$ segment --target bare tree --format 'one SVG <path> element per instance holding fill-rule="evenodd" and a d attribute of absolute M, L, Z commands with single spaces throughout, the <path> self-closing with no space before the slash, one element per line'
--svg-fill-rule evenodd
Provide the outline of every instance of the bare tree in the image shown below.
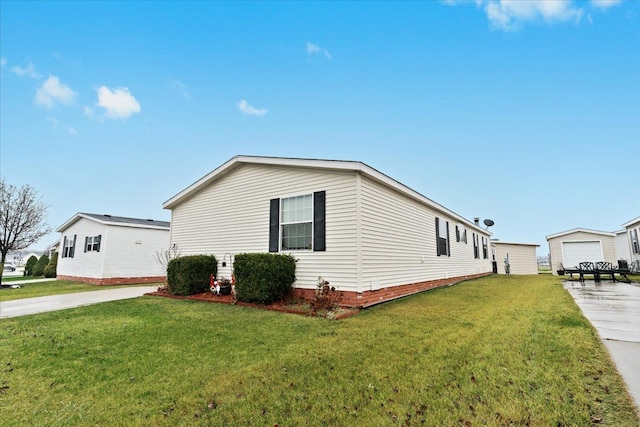
<path fill-rule="evenodd" d="M 160 265 L 165 276 L 167 275 L 167 269 L 169 262 L 173 259 L 180 257 L 181 251 L 176 243 L 167 249 L 161 250 L 156 251 L 152 256 L 154 260 Z"/>
<path fill-rule="evenodd" d="M 45 220 L 47 206 L 43 203 L 36 190 L 29 185 L 25 185 L 19 188 L 15 186 L 6 184 L 3 177 L 0 181 L 0 281 L 1 284 L 5 261 L 8 252 L 14 250 L 23 250 L 51 231 Z"/>

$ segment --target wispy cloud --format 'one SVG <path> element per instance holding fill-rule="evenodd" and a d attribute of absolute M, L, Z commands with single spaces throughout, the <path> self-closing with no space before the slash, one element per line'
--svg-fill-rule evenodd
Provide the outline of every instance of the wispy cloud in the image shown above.
<path fill-rule="evenodd" d="M 7 62 L 7 61 L 4 57 L 0 57 L 0 68 L 4 68 L 6 66 Z"/>
<path fill-rule="evenodd" d="M 73 103 L 76 95 L 74 91 L 68 86 L 60 82 L 59 78 L 54 76 L 50 76 L 36 91 L 35 102 L 38 105 L 48 108 L 52 108 L 60 104 L 67 105 Z"/>
<path fill-rule="evenodd" d="M 34 79 L 38 79 L 44 77 L 36 71 L 33 63 L 29 62 L 26 67 L 21 67 L 17 65 L 12 67 L 11 71 L 15 74 L 21 77 L 29 77 Z"/>
<path fill-rule="evenodd" d="M 607 9 L 611 7 L 615 6 L 621 3 L 621 0 L 592 0 L 591 3 L 596 7 L 602 9 Z"/>
<path fill-rule="evenodd" d="M 316 44 L 308 42 L 306 44 L 306 51 L 308 55 L 308 56 L 317 55 L 315 54 L 323 55 L 327 60 L 331 60 L 333 56 L 329 53 L 327 49 L 323 48 L 322 48 Z"/>
<path fill-rule="evenodd" d="M 183 97 L 187 99 L 190 98 L 190 94 L 186 85 L 181 81 L 176 79 L 170 82 L 171 87 L 175 90 L 179 92 Z"/>
<path fill-rule="evenodd" d="M 97 106 L 105 110 L 102 117 L 112 119 L 125 119 L 136 113 L 141 112 L 141 107 L 139 103 L 126 87 L 111 89 L 105 86 L 101 86 L 97 91 L 98 95 L 98 101 Z M 89 116 L 93 116 L 94 109 L 86 106 L 83 111 Z"/>
<path fill-rule="evenodd" d="M 261 116 L 265 115 L 268 111 L 267 109 L 257 109 L 252 106 L 245 100 L 241 100 L 237 105 L 238 109 L 244 114 L 248 115 Z"/>
<path fill-rule="evenodd" d="M 67 129 L 67 132 L 72 135 L 74 135 L 78 133 L 77 129 L 73 126 L 69 126 Z"/>
<path fill-rule="evenodd" d="M 579 23 L 585 15 L 585 7 L 589 8 L 589 4 L 601 9 L 607 8 L 621 2 L 617 0 L 591 0 L 591 3 L 581 2 L 576 3 L 572 0 L 442 0 L 442 3 L 453 6 L 474 4 L 485 13 L 489 21 L 491 28 L 504 31 L 515 31 L 520 29 L 525 23 L 532 22 L 559 23 L 568 22 Z M 588 21 L 590 17 L 587 13 Z"/>

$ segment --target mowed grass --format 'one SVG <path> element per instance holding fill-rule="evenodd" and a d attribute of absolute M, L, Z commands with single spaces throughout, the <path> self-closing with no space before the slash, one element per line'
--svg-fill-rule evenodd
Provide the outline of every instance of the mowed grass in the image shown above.
<path fill-rule="evenodd" d="M 43 296 L 102 290 L 134 286 L 144 286 L 142 285 L 121 285 L 99 286 L 90 284 L 68 281 L 54 281 L 28 283 L 20 284 L 21 288 L 17 289 L 0 289 L 0 302 L 5 301 Z M 144 284 L 145 286 L 154 284 Z M 10 281 L 5 284 L 11 284 Z"/>
<path fill-rule="evenodd" d="M 475 425 L 585 426 L 594 425 L 637 426 L 640 421 L 618 375 L 598 337 L 557 278 L 543 275 L 519 277 L 496 276 L 462 283 L 371 308 L 340 322 L 233 306 L 148 297 L 0 321 L 0 425 L 110 425 L 263 425 L 267 426 L 326 425 L 355 426 L 418 425 L 442 426 Z"/>

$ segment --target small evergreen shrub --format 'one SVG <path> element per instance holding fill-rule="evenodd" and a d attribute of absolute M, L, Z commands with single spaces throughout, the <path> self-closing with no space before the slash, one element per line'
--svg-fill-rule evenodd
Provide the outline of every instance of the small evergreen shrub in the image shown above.
<path fill-rule="evenodd" d="M 54 252 L 49 262 L 46 266 L 43 271 L 44 275 L 44 277 L 49 278 L 55 278 L 57 275 L 57 270 L 58 252 Z"/>
<path fill-rule="evenodd" d="M 175 295 L 192 295 L 208 291 L 210 282 L 210 275 L 213 274 L 215 278 L 217 274 L 217 261 L 214 255 L 193 255 L 175 258 L 170 261 L 167 268 L 167 284 L 169 292 Z"/>
<path fill-rule="evenodd" d="M 32 255 L 27 261 L 25 265 L 25 276 L 32 276 L 33 274 L 33 269 L 38 260 L 37 256 Z"/>
<path fill-rule="evenodd" d="M 34 265 L 32 273 L 33 276 L 43 276 L 44 272 L 44 268 L 46 267 L 49 262 L 49 257 L 45 254 L 43 254 Z"/>
<path fill-rule="evenodd" d="M 234 275 L 236 282 L 236 296 L 239 301 L 262 304 L 269 304 L 282 299 L 291 292 L 295 278 L 296 260 L 290 255 L 266 253 L 248 253 L 246 254 L 237 254 L 234 259 Z"/>

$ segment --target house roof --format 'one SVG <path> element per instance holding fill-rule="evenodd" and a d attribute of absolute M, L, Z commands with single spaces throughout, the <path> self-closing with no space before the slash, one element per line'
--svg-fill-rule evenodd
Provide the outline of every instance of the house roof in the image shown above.
<path fill-rule="evenodd" d="M 494 244 L 511 245 L 530 246 L 532 246 L 539 247 L 540 245 L 536 243 L 531 243 L 513 242 L 509 242 L 497 240 L 491 240 L 490 243 L 496 245 Z"/>
<path fill-rule="evenodd" d="M 336 170 L 357 172 L 367 176 L 372 179 L 436 210 L 446 214 L 461 222 L 465 223 L 470 227 L 490 235 L 489 231 L 477 225 L 390 177 L 359 161 L 352 161 L 274 157 L 250 156 L 239 155 L 232 158 L 163 203 L 163 209 L 172 209 L 214 182 L 220 179 L 234 170 L 244 164 L 252 164 L 291 167 L 300 167 L 314 169 Z"/>
<path fill-rule="evenodd" d="M 546 236 L 547 241 L 553 238 L 559 237 L 570 234 L 581 232 L 592 234 L 600 235 L 604 236 L 615 237 L 615 233 L 608 232 L 581 228 L 575 228 L 573 229 L 553 234 Z"/>
<path fill-rule="evenodd" d="M 640 217 L 638 217 L 636 218 L 631 220 L 623 224 L 622 223 L 622 227 L 626 227 L 625 228 L 637 223 L 640 223 Z"/>
<path fill-rule="evenodd" d="M 150 219 L 146 219 L 123 217 L 106 214 L 77 213 L 72 218 L 56 229 L 56 232 L 62 232 L 69 227 L 81 219 L 86 219 L 107 225 L 154 229 L 169 230 L 170 226 L 170 222 Z"/>

